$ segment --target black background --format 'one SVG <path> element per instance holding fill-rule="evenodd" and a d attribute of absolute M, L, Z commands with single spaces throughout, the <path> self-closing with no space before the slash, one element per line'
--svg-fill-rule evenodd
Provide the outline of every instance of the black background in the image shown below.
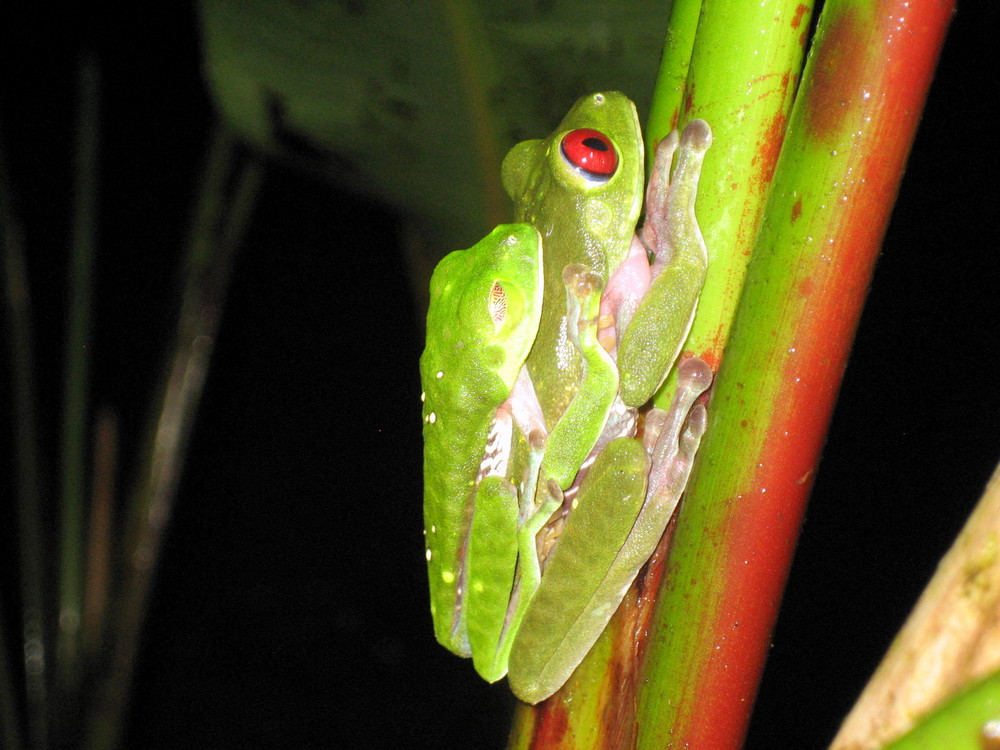
<path fill-rule="evenodd" d="M 419 324 L 398 245 L 398 222 L 388 210 L 272 163 L 238 262 L 144 638 L 128 734 L 128 748 L 413 747 L 501 747 L 512 702 L 504 685 L 487 686 L 461 661 L 434 644 L 427 609 L 420 512 Z M 776 632 L 747 748 L 825 747 L 975 502 L 1000 455 L 1000 397 L 996 121 L 995 7 L 965 3 L 954 20 L 884 247 L 830 433 Z M 196 19 L 188 4 L 164 3 L 96 18 L 81 9 L 72 16 L 2 24 L 0 110 L 30 255 L 44 435 L 52 445 L 58 414 L 76 59 L 85 42 L 96 48 L 104 74 L 104 121 L 93 401 L 118 409 L 126 448 L 138 439 L 172 317 L 178 256 L 211 120 L 211 107 L 200 77 Z"/>

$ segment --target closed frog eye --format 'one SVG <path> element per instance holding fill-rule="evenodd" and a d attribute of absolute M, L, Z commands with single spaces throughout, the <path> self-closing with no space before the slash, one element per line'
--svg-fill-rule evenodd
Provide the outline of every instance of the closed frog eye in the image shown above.
<path fill-rule="evenodd" d="M 609 138 L 598 130 L 584 128 L 571 131 L 564 136 L 561 143 L 561 153 L 566 162 L 574 169 L 590 180 L 605 182 L 616 172 L 618 165 L 618 154 Z"/>
<path fill-rule="evenodd" d="M 498 279 L 493 285 L 490 292 L 488 301 L 489 313 L 494 325 L 495 330 L 499 330 L 502 326 L 506 319 L 507 315 L 508 300 L 506 290 Z"/>

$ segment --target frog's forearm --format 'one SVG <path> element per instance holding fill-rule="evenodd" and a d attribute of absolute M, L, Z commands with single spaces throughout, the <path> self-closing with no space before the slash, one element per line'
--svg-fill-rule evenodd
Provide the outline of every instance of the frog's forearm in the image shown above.
<path fill-rule="evenodd" d="M 643 241 L 654 256 L 651 284 L 621 337 L 618 350 L 618 366 L 621 372 L 621 393 L 626 405 L 637 407 L 647 402 L 661 385 L 682 348 L 691 326 L 707 268 L 707 250 L 695 217 L 695 204 L 698 180 L 705 153 L 711 144 L 711 130 L 703 120 L 693 120 L 685 129 L 678 142 L 676 136 L 664 138 L 657 151 L 647 207 L 647 216 L 642 232 Z M 678 155 L 677 166 L 665 190 L 671 160 L 676 147 Z"/>

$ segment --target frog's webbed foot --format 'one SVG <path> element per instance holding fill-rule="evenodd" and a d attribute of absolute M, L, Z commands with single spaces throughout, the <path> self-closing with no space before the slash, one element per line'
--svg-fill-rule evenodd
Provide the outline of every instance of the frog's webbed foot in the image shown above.
<path fill-rule="evenodd" d="M 692 357 L 679 364 L 677 390 L 668 410 L 653 409 L 647 414 L 643 442 L 652 460 L 646 503 L 636 527 L 663 529 L 673 512 L 687 484 L 694 458 L 707 425 L 707 412 L 704 406 L 693 403 L 711 384 L 714 375 L 708 364 L 699 358 Z M 653 548 L 660 537 L 655 538 L 652 542 Z"/>
<path fill-rule="evenodd" d="M 467 589 L 463 588 L 465 609 L 480 614 L 475 618 L 466 618 L 470 649 L 477 671 L 491 683 L 505 675 L 513 635 L 540 584 L 543 564 L 536 542 L 539 532 L 562 504 L 563 496 L 557 482 L 541 480 L 545 489 L 539 489 L 539 507 L 525 519 L 525 508 L 531 506 L 536 479 L 530 479 L 530 487 L 523 487 L 520 492 L 508 481 L 500 477 L 492 476 L 484 479 L 477 489 L 476 506 L 470 526 L 468 549 Z M 533 451 L 541 455 L 543 437 L 535 431 L 529 438 Z"/>
<path fill-rule="evenodd" d="M 704 156 L 712 142 L 712 132 L 705 120 L 697 119 L 688 123 L 680 137 L 673 131 L 658 144 L 646 196 L 646 217 L 640 233 L 641 240 L 653 258 L 653 278 L 668 264 L 672 262 L 674 253 L 703 249 L 704 245 L 695 215 L 695 203 L 699 178 Z M 677 163 L 672 175 L 670 169 L 676 151 Z M 690 241 L 701 247 L 687 248 Z"/>
<path fill-rule="evenodd" d="M 654 165 L 649 177 L 645 199 L 645 218 L 639 236 L 653 262 L 667 249 L 665 241 L 668 229 L 668 212 L 667 207 L 671 192 L 670 170 L 675 152 L 679 144 L 678 132 L 674 129 L 657 144 L 654 156 Z"/>
<path fill-rule="evenodd" d="M 518 551 L 518 569 L 516 595 L 511 597 L 511 618 L 517 612 L 522 612 L 532 598 L 540 583 L 543 563 L 552 545 L 545 543 L 544 536 L 540 540 L 540 533 L 563 503 L 563 494 L 557 482 L 543 477 L 538 488 L 537 509 L 530 517 L 519 523 L 516 536 Z"/>

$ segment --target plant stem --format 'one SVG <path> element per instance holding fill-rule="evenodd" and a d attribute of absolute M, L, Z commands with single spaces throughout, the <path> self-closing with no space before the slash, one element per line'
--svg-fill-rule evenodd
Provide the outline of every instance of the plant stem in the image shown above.
<path fill-rule="evenodd" d="M 148 443 L 143 449 L 144 465 L 130 509 L 131 516 L 126 540 L 127 560 L 126 583 L 120 598 L 112 633 L 112 652 L 107 673 L 103 676 L 93 709 L 85 746 L 91 750 L 109 750 L 120 743 L 142 627 L 165 530 L 170 519 L 184 457 L 214 344 L 236 249 L 243 235 L 261 180 L 262 170 L 258 159 L 252 157 L 239 176 L 235 192 L 226 213 L 226 186 L 235 158 L 235 138 L 229 130 L 220 124 L 213 135 L 184 265 L 184 284 L 178 323 L 158 407 Z"/>
<path fill-rule="evenodd" d="M 647 670 L 650 679 L 638 717 L 638 726 L 665 704 L 680 708 L 669 737 L 673 747 L 738 748 L 742 742 L 806 501 L 868 284 L 952 9 L 949 2 L 831 0 L 825 4 L 774 175 L 773 186 L 710 405 L 710 423 L 674 534 L 667 585 L 660 597 Z"/>
<path fill-rule="evenodd" d="M 80 648 L 80 632 L 83 592 L 83 544 L 86 449 L 92 273 L 96 243 L 97 222 L 99 119 L 100 79 L 96 59 L 86 55 L 79 67 L 79 101 L 75 158 L 72 246 L 68 278 L 69 294 L 65 347 L 61 465 L 61 523 L 59 529 L 59 599 L 56 648 L 57 675 L 60 691 L 67 696 L 75 694 L 81 677 Z"/>
<path fill-rule="evenodd" d="M 35 363 L 32 342 L 31 306 L 22 231 L 13 209 L 4 145 L 0 137 L 0 228 L 2 235 L 5 290 L 12 368 L 16 482 L 22 616 L 22 630 L 27 717 L 27 738 L 32 749 L 43 750 L 48 746 L 49 706 L 47 680 L 47 653 L 44 580 L 45 538 L 42 532 L 42 493 L 38 462 L 37 410 L 34 383 Z M 14 695 L 0 700 L 16 700 Z"/>
<path fill-rule="evenodd" d="M 111 585 L 113 514 L 118 454 L 117 420 L 111 410 L 102 410 L 98 413 L 94 441 L 94 463 L 87 548 L 85 590 L 81 629 L 81 647 L 86 665 L 94 665 L 105 632 Z"/>

